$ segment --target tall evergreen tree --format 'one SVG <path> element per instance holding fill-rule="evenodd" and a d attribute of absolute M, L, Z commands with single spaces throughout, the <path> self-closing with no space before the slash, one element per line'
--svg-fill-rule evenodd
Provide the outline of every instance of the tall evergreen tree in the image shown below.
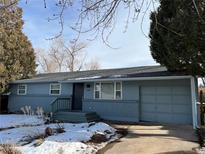
<path fill-rule="evenodd" d="M 150 35 L 151 43 L 150 47 L 153 58 L 162 65 L 167 67 L 171 71 L 182 71 L 188 74 L 195 75 L 205 75 L 205 0 L 160 0 L 160 5 L 156 11 L 151 13 L 150 20 L 151 18 Z"/>
<path fill-rule="evenodd" d="M 22 31 L 23 26 L 22 13 L 22 9 L 21 9 L 16 5 L 13 6 L 5 9 L 0 10 L 0 93 L 4 92 L 7 88 L 9 82 L 18 79 L 26 78 L 30 76 L 31 75 L 35 74 L 35 69 L 36 67 L 34 49 L 33 51 L 32 45 L 28 39 Z M 1 3 L 6 3 L 6 0 L 4 1 L 0 1 L 0 6 L 1 5 L 3 5 Z"/>

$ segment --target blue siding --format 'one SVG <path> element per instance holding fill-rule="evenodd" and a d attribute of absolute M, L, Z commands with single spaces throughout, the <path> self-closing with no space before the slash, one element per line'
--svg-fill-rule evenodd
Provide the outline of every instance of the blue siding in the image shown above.
<path fill-rule="evenodd" d="M 140 120 L 145 120 L 157 122 L 179 123 L 183 123 L 190 124 L 192 120 L 191 101 L 190 79 L 177 79 L 173 80 L 165 80 L 133 81 L 122 81 L 122 93 L 123 99 L 119 101 L 115 100 L 97 100 L 93 99 L 93 83 L 86 83 L 92 86 L 89 88 L 85 88 L 84 93 L 85 94 L 83 102 L 83 111 L 94 111 L 98 113 L 102 118 L 112 120 L 126 121 L 137 122 Z M 170 120 L 169 111 L 172 116 Z M 159 112 L 159 114 L 155 114 Z M 154 117 L 157 116 L 157 118 Z"/>
<path fill-rule="evenodd" d="M 94 111 L 98 113 L 96 114 L 99 114 L 101 118 L 109 120 L 125 121 L 134 122 L 138 122 L 139 120 L 139 111 L 138 113 L 139 107 L 139 102 L 135 101 L 122 101 L 104 100 L 93 100 L 85 99 L 83 102 L 83 110 L 87 112 Z"/>
<path fill-rule="evenodd" d="M 17 90 L 18 84 L 12 84 L 10 88 L 11 90 L 11 94 L 9 97 L 9 103 L 8 105 L 9 111 L 14 112 L 19 111 L 22 106 L 28 105 L 32 107 L 34 109 L 38 106 L 43 107 L 43 108 L 46 112 L 50 112 L 51 110 L 51 105 L 50 105 L 56 98 L 61 97 L 70 97 L 72 94 L 73 87 L 72 84 L 66 83 L 61 84 L 61 95 L 49 95 L 50 83 L 29 83 L 31 84 L 27 84 L 27 94 L 25 95 L 17 95 Z"/>
<path fill-rule="evenodd" d="M 93 99 L 94 91 L 94 83 L 87 83 L 84 85 L 91 84 L 90 88 L 85 88 L 84 93 L 83 107 L 83 111 L 89 112 L 90 111 L 94 111 L 98 113 L 102 118 L 110 120 L 124 121 L 135 122 L 139 122 L 139 86 L 138 82 L 134 81 L 123 81 L 122 84 L 122 100 L 95 100 Z"/>
<path fill-rule="evenodd" d="M 160 80 L 138 81 L 122 81 L 122 100 L 97 100 L 93 99 L 94 91 L 94 82 L 85 83 L 83 105 L 82 110 L 86 112 L 95 112 L 105 119 L 123 121 L 138 122 L 141 120 L 145 120 L 158 122 L 179 123 L 191 123 L 192 116 L 191 105 L 191 100 L 190 79 L 178 79 L 174 80 Z M 19 111 L 21 107 L 27 105 L 32 106 L 32 108 L 36 108 L 38 106 L 42 106 L 46 112 L 51 111 L 51 103 L 58 97 L 67 97 L 71 96 L 73 91 L 73 87 L 72 83 L 61 83 L 61 95 L 54 96 L 49 94 L 50 83 L 33 83 L 31 84 L 27 84 L 27 95 L 17 95 L 17 84 L 11 85 L 11 94 L 9 98 L 9 111 Z"/>

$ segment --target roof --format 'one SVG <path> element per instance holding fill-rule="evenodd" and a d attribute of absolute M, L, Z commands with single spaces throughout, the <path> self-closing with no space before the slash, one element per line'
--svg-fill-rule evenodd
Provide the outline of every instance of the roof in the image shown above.
<path fill-rule="evenodd" d="M 85 71 L 68 72 L 48 73 L 38 74 L 28 79 L 18 80 L 11 82 L 14 83 L 29 83 L 48 82 L 71 82 L 80 81 L 106 79 L 127 78 L 146 77 L 151 77 L 170 76 L 180 76 L 185 75 L 180 73 L 175 73 L 167 71 L 166 67 L 160 66 L 143 66 L 139 67 L 122 68 L 110 69 L 93 70 Z"/>

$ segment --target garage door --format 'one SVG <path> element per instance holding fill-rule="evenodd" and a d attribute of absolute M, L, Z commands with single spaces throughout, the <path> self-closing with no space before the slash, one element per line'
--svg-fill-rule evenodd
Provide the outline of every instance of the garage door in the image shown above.
<path fill-rule="evenodd" d="M 179 87 L 158 87 L 148 86 L 145 86 L 141 87 L 141 94 L 140 113 L 140 117 L 141 121 L 159 122 L 166 123 L 192 124 L 192 114 L 191 103 L 190 88 L 188 87 L 183 86 Z"/>

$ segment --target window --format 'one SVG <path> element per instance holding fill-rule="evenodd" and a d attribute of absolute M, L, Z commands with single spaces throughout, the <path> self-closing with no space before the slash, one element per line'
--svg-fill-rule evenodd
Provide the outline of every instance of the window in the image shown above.
<path fill-rule="evenodd" d="M 104 82 L 100 83 L 95 83 L 94 98 L 97 99 L 112 99 L 110 100 L 117 99 L 122 99 L 122 83 L 120 82 Z"/>
<path fill-rule="evenodd" d="M 50 84 L 50 94 L 53 95 L 60 95 L 61 89 L 61 84 Z"/>
<path fill-rule="evenodd" d="M 101 83 L 101 98 L 104 99 L 114 99 L 114 84 L 112 83 Z"/>
<path fill-rule="evenodd" d="M 100 98 L 100 83 L 95 83 L 95 98 L 98 99 Z"/>
<path fill-rule="evenodd" d="M 122 97 L 122 86 L 121 82 L 116 82 L 115 91 L 115 99 L 121 99 Z"/>
<path fill-rule="evenodd" d="M 27 91 L 27 85 L 18 85 L 17 94 L 20 95 L 26 95 Z"/>

